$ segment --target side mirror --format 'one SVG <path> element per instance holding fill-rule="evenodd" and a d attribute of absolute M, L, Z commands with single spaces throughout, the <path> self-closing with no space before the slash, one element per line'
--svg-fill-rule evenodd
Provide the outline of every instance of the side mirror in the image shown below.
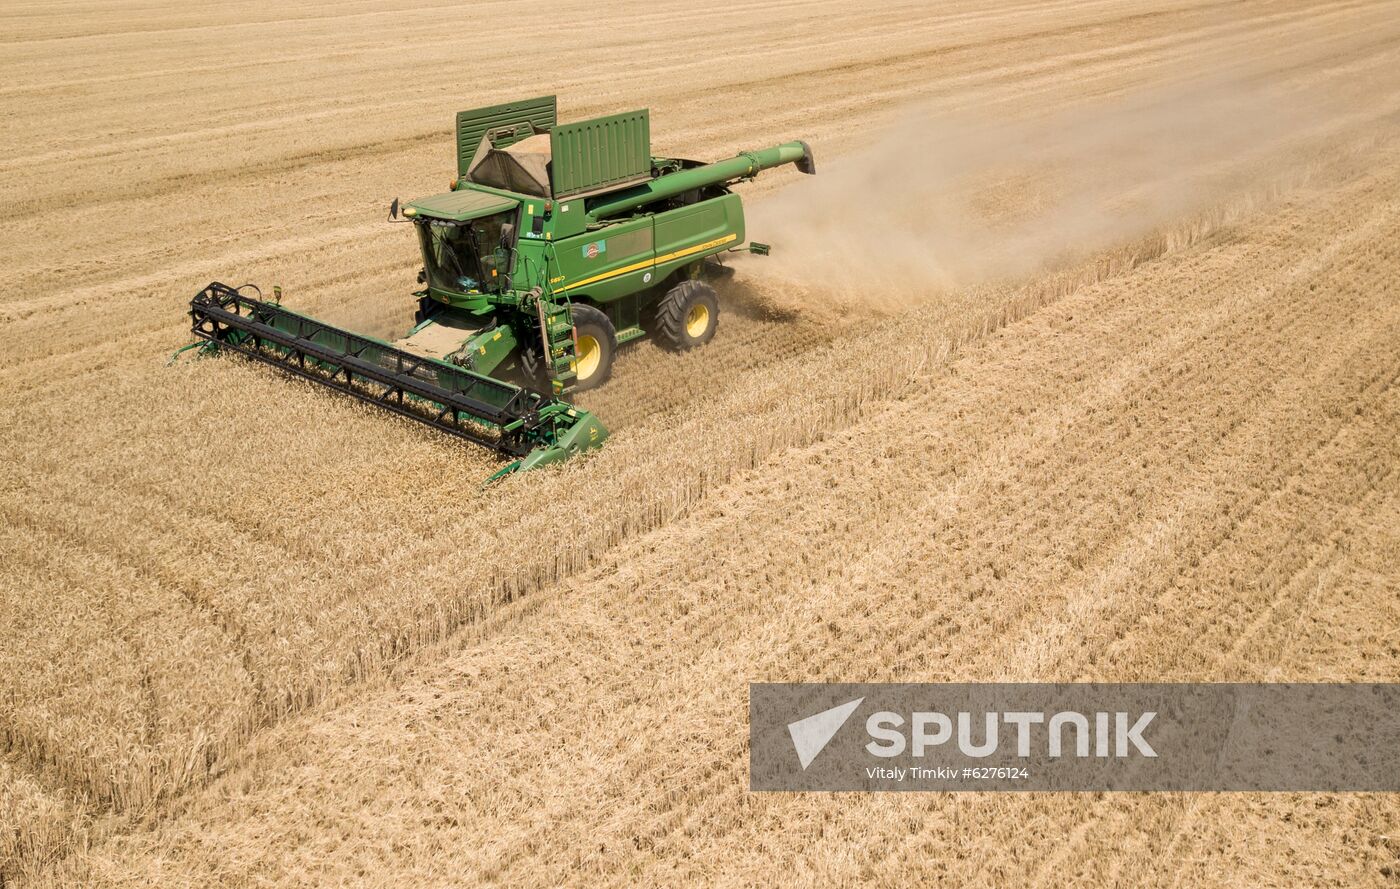
<path fill-rule="evenodd" d="M 396 221 L 399 216 L 399 209 L 400 203 L 399 198 L 396 197 L 392 202 L 389 209 L 388 217 L 389 221 Z"/>
<path fill-rule="evenodd" d="M 500 233 L 500 247 L 509 252 L 514 246 L 516 238 L 515 224 L 507 223 L 502 225 Z"/>

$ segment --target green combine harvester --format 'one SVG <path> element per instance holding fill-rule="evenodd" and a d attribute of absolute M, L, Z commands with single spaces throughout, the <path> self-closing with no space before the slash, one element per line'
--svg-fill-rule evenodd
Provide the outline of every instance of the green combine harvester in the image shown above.
<path fill-rule="evenodd" d="M 515 458 L 495 476 L 557 462 L 602 444 L 608 433 L 598 418 L 564 400 L 571 393 L 599 386 L 609 378 L 618 346 L 647 335 L 678 352 L 702 346 L 714 337 L 720 308 L 710 280 L 729 272 L 717 254 L 743 248 L 745 229 L 741 200 L 728 187 L 771 167 L 792 163 L 805 173 L 815 173 L 812 154 L 805 142 L 791 142 L 710 164 L 651 155 L 649 113 L 644 110 L 558 125 L 555 96 L 464 111 L 456 117 L 458 175 L 449 192 L 390 207 L 389 220 L 413 224 L 423 256 L 415 327 L 394 343 L 349 332 L 285 308 L 250 285 L 236 288 L 213 282 L 191 301 L 192 329 L 203 352 L 229 348 Z M 767 246 L 754 243 L 746 249 L 766 255 Z"/>

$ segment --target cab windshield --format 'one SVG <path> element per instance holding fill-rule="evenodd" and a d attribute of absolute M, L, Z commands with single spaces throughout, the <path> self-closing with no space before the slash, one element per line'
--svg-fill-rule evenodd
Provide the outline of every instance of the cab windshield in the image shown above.
<path fill-rule="evenodd" d="M 423 256 L 427 283 L 434 288 L 465 293 L 498 290 L 507 271 L 505 264 L 507 254 L 500 244 L 502 227 L 510 223 L 514 210 L 509 210 L 498 214 L 460 222 L 424 217 L 415 220 Z"/>

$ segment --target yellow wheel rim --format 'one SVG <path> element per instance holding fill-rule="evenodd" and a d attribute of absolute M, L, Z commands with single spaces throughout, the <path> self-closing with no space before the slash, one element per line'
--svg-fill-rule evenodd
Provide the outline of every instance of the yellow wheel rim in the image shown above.
<path fill-rule="evenodd" d="M 586 380 L 594 375 L 601 364 L 602 354 L 601 346 L 595 337 L 588 335 L 580 335 L 577 340 L 576 374 L 580 381 Z"/>
<path fill-rule="evenodd" d="M 704 334 L 710 324 L 710 313 L 708 307 L 703 304 L 696 304 L 688 311 L 685 323 L 687 333 L 692 337 L 699 337 Z"/>

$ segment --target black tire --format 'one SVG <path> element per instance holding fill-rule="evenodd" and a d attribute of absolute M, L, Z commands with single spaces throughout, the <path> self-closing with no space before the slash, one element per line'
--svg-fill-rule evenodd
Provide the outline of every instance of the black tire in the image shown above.
<path fill-rule="evenodd" d="M 685 280 L 670 289 L 658 302 L 653 311 L 651 333 L 661 346 L 676 351 L 685 351 L 702 346 L 713 339 L 718 326 L 719 308 L 716 292 L 709 284 L 696 280 Z M 704 327 L 696 327 L 702 315 Z"/>
<path fill-rule="evenodd" d="M 616 332 L 614 326 L 605 313 L 590 305 L 575 303 L 571 308 L 578 351 L 576 358 L 575 369 L 578 376 L 574 383 L 576 390 L 582 391 L 602 386 L 610 377 L 617 348 Z M 589 346 L 590 339 L 599 352 L 596 364 L 590 369 L 585 365 L 592 364 L 585 353 Z M 584 370 L 589 370 L 587 377 L 583 375 Z"/>

